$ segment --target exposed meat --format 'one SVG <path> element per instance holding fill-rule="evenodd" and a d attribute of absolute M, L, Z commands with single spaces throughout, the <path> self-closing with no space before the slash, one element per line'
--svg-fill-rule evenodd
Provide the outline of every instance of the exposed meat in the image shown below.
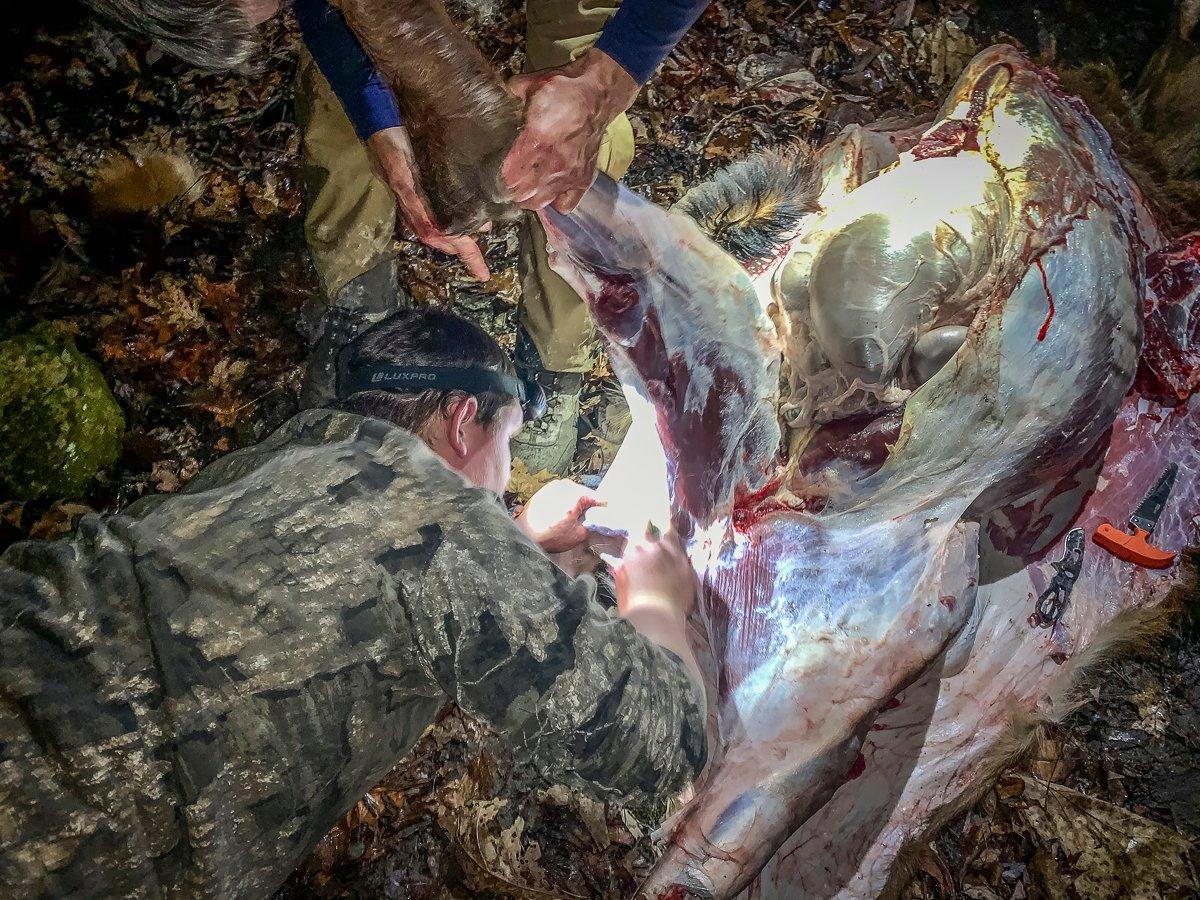
<path fill-rule="evenodd" d="M 729 898 L 756 883 L 755 897 L 875 896 L 887 881 L 896 854 L 983 777 L 994 749 L 1018 716 L 1049 713 L 1074 672 L 1123 611 L 1153 608 L 1179 576 L 1133 569 L 1089 543 L 1064 619 L 1052 630 L 1029 625 L 1035 598 L 1048 585 L 1068 527 L 1123 522 L 1168 460 L 1182 463 L 1174 497 L 1156 537 L 1168 551 L 1187 544 L 1200 498 L 1195 456 L 1200 410 L 1190 398 L 1172 415 L 1129 391 L 1139 355 L 1147 247 L 1157 236 L 1102 131 L 1085 109 L 1011 48 L 991 48 L 970 64 L 926 136 L 898 144 L 899 161 L 873 179 L 847 157 L 856 145 L 877 154 L 879 142 L 858 137 L 821 156 L 829 167 L 822 212 L 802 222 L 787 259 L 755 282 L 772 289 L 757 304 L 745 274 L 687 223 L 604 181 L 571 218 L 545 213 L 556 266 L 587 296 L 625 383 L 651 402 L 635 410 L 636 448 L 627 441 L 604 489 L 618 498 L 630 457 L 660 461 L 671 489 L 660 497 L 691 536 L 689 551 L 705 588 L 701 608 L 713 696 L 711 761 L 690 803 L 669 827 L 670 847 L 642 891 L 649 897 Z M 907 354 L 931 328 L 967 327 L 961 346 L 928 379 L 906 384 Z M 776 347 L 762 309 L 773 305 L 790 377 L 782 408 L 801 454 L 781 459 L 773 411 Z M 953 153 L 913 153 L 927 137 L 944 147 L 947 121 L 975 128 Z M 645 511 L 632 502 L 628 527 Z"/>
<path fill-rule="evenodd" d="M 878 715 L 861 751 L 867 765 L 862 777 L 839 788 L 828 803 L 791 836 L 761 874 L 755 897 L 784 899 L 800 896 L 858 898 L 878 897 L 893 876 L 896 856 L 969 798 L 1033 719 L 1060 717 L 1070 710 L 1069 686 L 1082 669 L 1112 649 L 1113 642 L 1136 630 L 1179 582 L 1178 569 L 1163 574 L 1125 564 L 1091 544 L 1090 537 L 1100 522 L 1123 523 L 1168 462 L 1181 462 L 1180 477 L 1155 535 L 1156 545 L 1173 551 L 1197 543 L 1192 517 L 1200 513 L 1200 479 L 1196 453 L 1200 440 L 1200 399 L 1193 395 L 1185 412 L 1169 420 L 1169 411 L 1134 394 L 1129 395 L 1119 412 L 1100 476 L 1085 477 L 1077 488 L 1050 504 L 1053 521 L 1046 530 L 1060 532 L 1078 525 L 1088 537 L 1082 570 L 1061 623 L 1053 629 L 1032 628 L 1025 619 L 1053 573 L 1049 563 L 1062 555 L 1062 537 L 1048 544 L 1030 565 L 998 553 L 983 540 L 976 610 L 953 646 L 901 695 L 897 706 Z M 1096 485 L 1081 509 L 1078 500 Z"/>
<path fill-rule="evenodd" d="M 753 285 L 745 270 L 703 236 L 691 219 L 669 214 L 602 176 L 572 217 L 542 213 L 552 248 L 552 263 L 589 302 L 597 324 L 607 337 L 614 368 L 623 382 L 651 401 L 666 454 L 672 499 L 701 528 L 728 515 L 736 492 L 760 487 L 776 458 L 780 437 L 776 417 L 779 353 L 773 327 L 758 306 Z M 642 405 L 634 403 L 635 424 Z"/>
<path fill-rule="evenodd" d="M 1146 397 L 1171 405 L 1184 401 L 1200 386 L 1200 309 L 1197 304 L 1200 294 L 1200 236 L 1193 234 L 1176 241 L 1150 257 L 1147 267 L 1148 283 L 1145 305 L 1146 347 L 1139 366 L 1137 386 Z"/>

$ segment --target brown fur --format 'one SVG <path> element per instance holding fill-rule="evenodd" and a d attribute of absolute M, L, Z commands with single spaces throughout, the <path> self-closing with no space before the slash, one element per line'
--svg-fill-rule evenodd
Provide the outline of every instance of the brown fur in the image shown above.
<path fill-rule="evenodd" d="M 488 221 L 516 216 L 517 209 L 507 199 L 498 170 L 518 131 L 521 120 L 519 103 L 506 89 L 495 71 L 449 17 L 439 0 L 335 0 L 375 64 L 395 90 L 416 153 L 424 187 L 439 224 L 454 234 L 472 231 Z"/>
<path fill-rule="evenodd" d="M 812 148 L 798 143 L 786 149 L 757 153 L 717 171 L 711 179 L 689 189 L 672 209 L 692 218 L 706 234 L 744 265 L 762 264 L 772 259 L 793 235 L 803 216 L 818 211 L 817 199 L 821 191 L 820 174 Z"/>
<path fill-rule="evenodd" d="M 1114 147 L 1126 170 L 1140 188 L 1168 235 L 1174 237 L 1195 228 L 1200 221 L 1200 187 L 1191 179 L 1179 177 L 1173 172 L 1156 144 L 1154 136 L 1141 128 L 1113 69 L 1104 63 L 1090 63 L 1079 68 L 1063 72 L 1060 79 L 1064 90 L 1080 97 L 1111 136 Z"/>
<path fill-rule="evenodd" d="M 1131 609 L 1113 619 L 1090 644 L 1064 664 L 1053 687 L 1048 708 L 1042 715 L 1015 708 L 1007 734 L 993 749 L 973 789 L 966 792 L 931 820 L 923 835 L 911 842 L 901 853 L 892 869 L 887 887 L 881 897 L 898 898 L 916 873 L 923 846 L 954 818 L 981 798 L 1003 771 L 1025 759 L 1043 743 L 1047 724 L 1061 722 L 1087 700 L 1079 692 L 1080 684 L 1090 672 L 1119 654 L 1144 648 L 1167 632 L 1175 615 L 1188 605 L 1196 602 L 1200 588 L 1200 546 L 1184 551 L 1180 564 L 1184 575 L 1180 583 L 1161 605 L 1150 609 Z"/>
<path fill-rule="evenodd" d="M 203 190 L 204 181 L 187 158 L 181 155 L 154 149 L 131 148 L 127 153 L 115 153 L 106 158 L 93 172 L 88 185 L 93 211 L 99 215 L 126 215 L 160 210 L 174 203 L 185 204 L 193 202 Z"/>

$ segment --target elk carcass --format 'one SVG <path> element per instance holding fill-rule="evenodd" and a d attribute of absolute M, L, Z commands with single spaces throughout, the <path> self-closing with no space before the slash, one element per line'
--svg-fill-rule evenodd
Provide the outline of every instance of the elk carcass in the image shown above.
<path fill-rule="evenodd" d="M 1155 572 L 1129 564 L 1090 542 L 1104 520 L 1120 527 L 1170 462 L 1179 475 L 1153 539 L 1170 552 L 1189 544 L 1198 503 L 1195 350 L 1196 243 L 1161 248 L 1161 237 L 1101 128 L 1079 101 L 1013 49 L 994 46 L 969 64 L 932 125 L 924 129 L 851 129 L 817 156 L 820 195 L 771 266 L 755 279 L 693 224 L 601 179 L 572 216 L 543 212 L 556 267 L 586 297 L 633 403 L 636 422 L 603 487 L 611 502 L 598 525 L 621 531 L 668 514 L 685 536 L 703 588 L 697 643 L 710 668 L 712 753 L 691 800 L 668 828 L 668 848 L 642 891 L 654 898 L 875 896 L 886 886 L 898 854 L 971 796 L 1018 725 L 1062 708 L 1073 675 L 1125 624 L 1157 606 L 1180 580 L 1179 567 Z M 1048 609 L 1044 594 L 1072 558 L 1076 578 Z M 1142 352 L 1143 308 L 1152 345 Z"/>

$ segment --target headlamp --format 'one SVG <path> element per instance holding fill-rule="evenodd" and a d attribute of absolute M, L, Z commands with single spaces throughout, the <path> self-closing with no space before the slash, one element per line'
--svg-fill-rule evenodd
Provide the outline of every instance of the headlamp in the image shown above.
<path fill-rule="evenodd" d="M 533 378 L 519 379 L 504 372 L 479 366 L 454 367 L 448 366 L 405 366 L 376 363 L 361 363 L 350 366 L 339 366 L 337 395 L 340 401 L 360 392 L 381 390 L 402 393 L 415 393 L 430 389 L 462 391 L 474 395 L 491 392 L 511 397 L 519 402 L 525 422 L 531 422 L 541 417 L 547 409 L 547 396 L 543 387 Z"/>

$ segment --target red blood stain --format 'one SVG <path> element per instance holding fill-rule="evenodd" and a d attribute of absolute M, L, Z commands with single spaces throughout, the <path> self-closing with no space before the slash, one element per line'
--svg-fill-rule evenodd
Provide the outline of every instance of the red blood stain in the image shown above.
<path fill-rule="evenodd" d="M 739 507 L 734 509 L 732 519 L 735 530 L 740 533 L 744 533 L 768 515 L 772 513 L 784 511 L 791 511 L 792 507 L 780 501 L 769 500 L 754 508 Z"/>
<path fill-rule="evenodd" d="M 988 95 L 995 80 L 1001 71 L 1006 71 L 1011 78 L 1013 73 L 1012 66 L 1001 62 L 982 74 L 973 89 L 968 110 L 964 118 L 945 121 L 918 142 L 911 151 L 914 158 L 920 160 L 953 156 L 963 150 L 979 151 L 979 134 L 981 119 L 987 107 Z"/>
<path fill-rule="evenodd" d="M 860 752 L 847 774 L 843 783 L 855 780 L 865 772 L 866 766 L 865 756 Z"/>
<path fill-rule="evenodd" d="M 639 303 L 639 296 L 632 275 L 606 274 L 597 273 L 602 281 L 603 286 L 599 295 L 596 300 L 597 312 L 615 316 L 620 315 L 634 308 Z"/>
<path fill-rule="evenodd" d="M 955 156 L 962 150 L 978 150 L 978 125 L 961 120 L 951 120 L 943 123 L 914 146 L 911 151 L 914 159 L 922 160 Z"/>
<path fill-rule="evenodd" d="M 879 731 L 886 730 L 888 726 L 880 723 L 874 723 L 871 727 L 871 731 Z"/>
<path fill-rule="evenodd" d="M 957 601 L 956 597 L 948 595 L 939 597 L 939 603 L 947 608 L 950 612 L 954 611 Z"/>
<path fill-rule="evenodd" d="M 1043 265 L 1040 258 L 1034 262 L 1040 273 L 1043 286 L 1049 305 L 1049 310 L 1046 318 L 1038 333 L 1037 338 L 1039 342 L 1044 341 L 1047 335 L 1050 325 L 1055 314 L 1055 305 L 1054 298 L 1048 284 L 1047 276 Z"/>
<path fill-rule="evenodd" d="M 1197 299 L 1200 294 L 1200 233 L 1194 233 L 1176 241 L 1147 259 L 1147 284 L 1143 309 L 1144 323 L 1144 344 L 1134 386 L 1143 397 L 1184 409 L 1186 400 L 1200 385 L 1200 306 Z"/>
<path fill-rule="evenodd" d="M 902 707 L 902 701 L 897 697 L 893 697 L 884 705 L 883 710 L 890 710 Z"/>
<path fill-rule="evenodd" d="M 737 499 L 731 518 L 736 531 L 743 533 L 770 513 L 790 510 L 791 507 L 777 500 L 771 499 L 780 486 L 781 478 L 774 478 L 758 490 Z"/>
<path fill-rule="evenodd" d="M 736 502 L 737 506 L 742 507 L 752 507 L 772 496 L 779 489 L 782 480 L 779 476 L 772 479 L 764 486 L 758 490 L 744 495 L 738 498 Z"/>

